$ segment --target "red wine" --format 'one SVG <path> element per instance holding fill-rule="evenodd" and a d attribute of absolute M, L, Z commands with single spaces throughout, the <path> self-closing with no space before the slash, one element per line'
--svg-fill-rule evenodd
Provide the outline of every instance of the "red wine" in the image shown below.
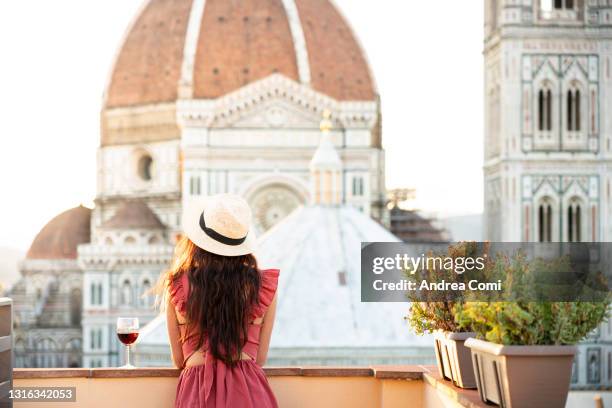
<path fill-rule="evenodd" d="M 130 345 L 134 343 L 137 339 L 139 334 L 138 332 L 128 332 L 126 333 L 117 333 L 117 335 L 119 339 L 122 343 L 126 345 Z"/>

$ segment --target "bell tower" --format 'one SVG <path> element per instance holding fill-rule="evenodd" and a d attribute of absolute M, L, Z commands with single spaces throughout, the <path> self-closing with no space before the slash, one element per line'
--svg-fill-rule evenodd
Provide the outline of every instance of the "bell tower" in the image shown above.
<path fill-rule="evenodd" d="M 612 26 L 612 1 L 558 0 L 485 0 L 485 87 L 484 212 L 485 238 L 492 241 L 523 242 L 603 242 L 612 240 L 612 122 L 604 112 L 612 112 L 612 41 L 609 33 Z M 574 364 L 571 384 L 575 387 L 586 388 L 612 384 L 612 325 L 605 323 L 580 345 Z"/>
<path fill-rule="evenodd" d="M 612 95 L 611 62 L 612 42 L 606 34 L 612 25 L 612 3 L 594 5 L 581 0 L 532 0 L 528 1 L 486 0 L 485 5 L 485 200 L 485 238 L 495 241 L 525 241 L 562 242 L 607 241 L 612 239 L 610 186 L 612 175 L 611 122 L 600 113 L 610 111 Z"/>

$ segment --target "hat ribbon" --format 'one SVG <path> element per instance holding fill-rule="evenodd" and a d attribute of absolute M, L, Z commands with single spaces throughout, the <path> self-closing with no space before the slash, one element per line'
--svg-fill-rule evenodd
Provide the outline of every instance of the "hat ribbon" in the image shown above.
<path fill-rule="evenodd" d="M 241 238 L 236 238 L 238 239 L 228 237 L 221 234 L 211 228 L 207 227 L 205 221 L 204 216 L 204 212 L 202 212 L 199 222 L 200 227 L 206 235 L 215 240 L 226 245 L 233 246 L 237 246 L 242 244 L 246 239 L 248 234 Z"/>

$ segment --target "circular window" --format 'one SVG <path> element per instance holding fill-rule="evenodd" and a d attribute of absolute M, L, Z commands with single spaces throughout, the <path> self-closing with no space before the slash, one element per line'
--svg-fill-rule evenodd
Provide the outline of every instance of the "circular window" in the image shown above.
<path fill-rule="evenodd" d="M 148 153 L 139 158 L 137 165 L 138 174 L 141 179 L 145 181 L 149 181 L 152 179 L 153 161 L 152 157 Z"/>

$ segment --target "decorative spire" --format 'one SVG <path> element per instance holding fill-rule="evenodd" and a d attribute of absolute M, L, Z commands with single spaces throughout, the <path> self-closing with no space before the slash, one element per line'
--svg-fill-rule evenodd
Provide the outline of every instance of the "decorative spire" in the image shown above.
<path fill-rule="evenodd" d="M 319 145 L 310 163 L 311 183 L 311 199 L 314 205 L 337 205 L 341 203 L 342 199 L 342 162 L 331 140 L 330 133 L 333 127 L 331 119 L 331 111 L 325 110 L 323 114 L 323 118 L 320 123 L 321 135 Z"/>

